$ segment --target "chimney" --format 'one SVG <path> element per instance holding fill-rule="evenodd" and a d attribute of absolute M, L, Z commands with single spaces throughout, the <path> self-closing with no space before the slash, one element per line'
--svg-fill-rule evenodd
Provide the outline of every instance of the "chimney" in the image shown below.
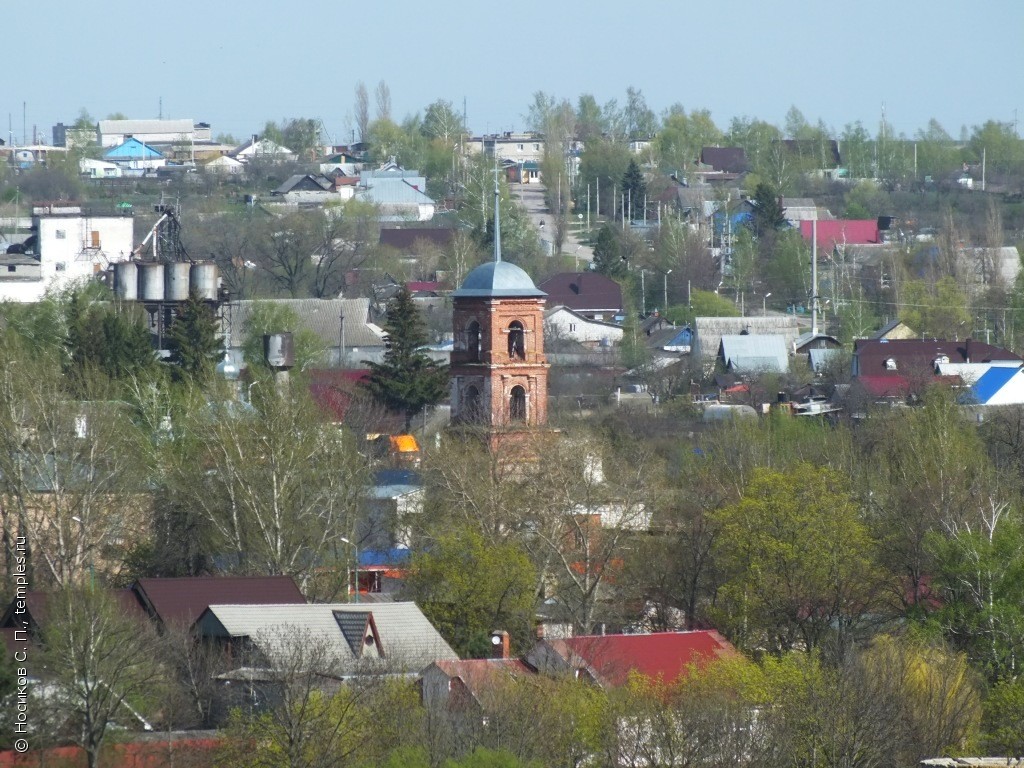
<path fill-rule="evenodd" d="M 508 631 L 496 630 L 491 633 L 490 641 L 491 639 L 492 651 L 491 658 L 506 659 L 510 658 L 510 641 Z"/>
<path fill-rule="evenodd" d="M 535 637 L 537 641 L 541 641 L 545 639 L 545 625 L 542 623 L 538 623 L 535 630 Z"/>

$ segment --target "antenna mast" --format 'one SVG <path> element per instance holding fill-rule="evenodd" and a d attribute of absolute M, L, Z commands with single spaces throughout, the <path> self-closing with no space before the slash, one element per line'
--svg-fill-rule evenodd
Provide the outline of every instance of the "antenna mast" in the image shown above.
<path fill-rule="evenodd" d="M 501 261 L 500 223 L 500 194 L 498 178 L 499 169 L 495 161 L 494 176 L 495 181 L 494 186 L 494 262 L 497 263 Z"/>

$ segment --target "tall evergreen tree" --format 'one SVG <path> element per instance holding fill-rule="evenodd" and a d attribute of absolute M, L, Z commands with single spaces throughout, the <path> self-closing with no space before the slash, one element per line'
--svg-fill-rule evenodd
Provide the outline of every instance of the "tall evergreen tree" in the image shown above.
<path fill-rule="evenodd" d="M 130 307 L 121 308 L 101 297 L 76 292 L 69 297 L 67 307 L 66 372 L 74 376 L 79 376 L 90 370 L 101 372 L 112 380 L 143 373 L 155 367 L 156 359 L 151 344 L 149 331 L 139 313 Z"/>
<path fill-rule="evenodd" d="M 755 234 L 759 237 L 778 230 L 784 226 L 786 221 L 783 208 L 778 191 L 767 183 L 761 183 L 756 187 L 752 201 L 754 207 L 753 214 L 753 223 Z"/>
<path fill-rule="evenodd" d="M 643 217 L 647 187 L 642 171 L 634 159 L 631 159 L 622 179 L 622 192 L 626 205 L 627 217 L 631 220 Z"/>
<path fill-rule="evenodd" d="M 618 278 L 624 276 L 627 270 L 627 265 L 624 260 L 618 236 L 609 225 L 605 225 L 598 234 L 594 248 L 593 269 L 601 274 L 614 278 Z"/>
<path fill-rule="evenodd" d="M 390 410 L 404 415 L 406 431 L 411 427 L 412 418 L 426 406 L 440 402 L 448 393 L 447 367 L 432 360 L 423 350 L 428 340 L 424 323 L 409 291 L 403 287 L 391 301 L 384 326 L 386 332 L 384 360 L 380 363 L 368 362 L 370 375 L 365 387 L 377 401 Z"/>
<path fill-rule="evenodd" d="M 210 376 L 223 355 L 224 339 L 218 332 L 218 321 L 211 306 L 203 301 L 195 292 L 191 292 L 167 332 L 166 344 L 170 352 L 169 361 L 176 366 L 179 376 L 202 381 Z"/>

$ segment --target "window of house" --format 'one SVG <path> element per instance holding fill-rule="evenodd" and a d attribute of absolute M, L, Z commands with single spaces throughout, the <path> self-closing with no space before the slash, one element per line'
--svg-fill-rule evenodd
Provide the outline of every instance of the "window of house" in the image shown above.
<path fill-rule="evenodd" d="M 524 150 L 524 146 L 523 144 L 519 144 L 518 143 L 517 148 L 519 151 L 523 151 Z"/>
<path fill-rule="evenodd" d="M 60 272 L 65 271 L 67 265 L 63 262 L 59 262 L 55 264 L 55 271 Z"/>
<path fill-rule="evenodd" d="M 9 273 L 16 272 L 16 266 L 14 265 L 7 265 L 7 270 Z"/>
<path fill-rule="evenodd" d="M 885 362 L 885 369 L 890 371 L 897 370 L 897 365 L 896 360 L 892 358 L 888 358 Z"/>
<path fill-rule="evenodd" d="M 533 147 L 535 151 L 539 151 L 540 149 L 540 145 L 539 143 L 535 143 L 533 146 Z"/>
<path fill-rule="evenodd" d="M 510 358 L 515 359 L 525 359 L 525 340 L 524 327 L 522 323 L 518 321 L 513 321 L 508 328 L 508 353 Z"/>
<path fill-rule="evenodd" d="M 526 390 L 521 386 L 518 385 L 513 387 L 510 394 L 509 407 L 510 421 L 521 422 L 526 420 Z"/>
<path fill-rule="evenodd" d="M 66 237 L 66 232 L 65 230 L 57 229 L 55 235 L 56 239 L 61 240 L 65 239 Z"/>
<path fill-rule="evenodd" d="M 574 323 L 570 323 L 569 326 L 569 332 L 573 334 L 576 330 L 576 324 Z"/>
<path fill-rule="evenodd" d="M 99 231 L 93 230 L 91 233 L 91 247 L 96 248 L 100 248 L 100 235 Z"/>

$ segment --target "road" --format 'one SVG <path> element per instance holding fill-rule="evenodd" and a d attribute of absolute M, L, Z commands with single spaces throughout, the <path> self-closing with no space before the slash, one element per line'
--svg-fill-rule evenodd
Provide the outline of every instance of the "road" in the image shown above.
<path fill-rule="evenodd" d="M 545 187 L 537 183 L 528 184 L 510 183 L 510 192 L 512 199 L 517 201 L 527 213 L 532 223 L 539 233 L 541 240 L 547 243 L 546 247 L 550 249 L 552 240 L 551 229 L 551 215 L 545 203 L 544 197 Z M 591 247 L 580 242 L 575 233 L 570 229 L 563 243 L 562 252 L 569 255 L 575 255 L 583 269 L 593 260 L 593 251 Z"/>

